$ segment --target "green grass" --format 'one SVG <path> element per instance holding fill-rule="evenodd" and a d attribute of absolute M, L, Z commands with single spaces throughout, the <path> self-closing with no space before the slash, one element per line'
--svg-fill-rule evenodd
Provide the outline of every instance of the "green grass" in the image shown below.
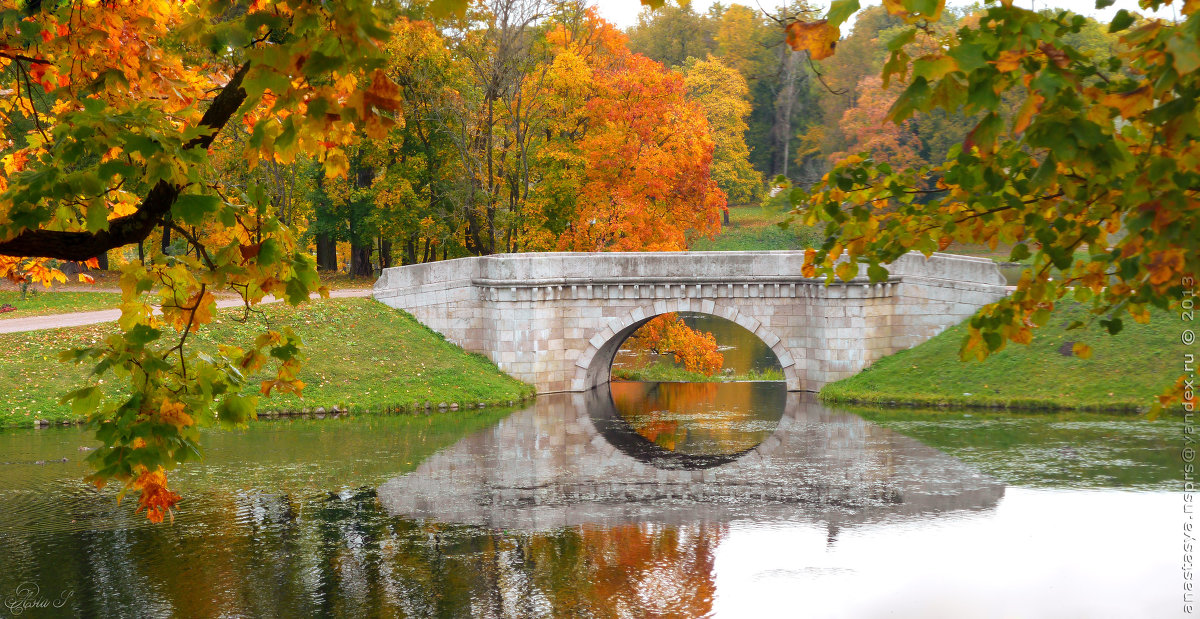
<path fill-rule="evenodd" d="M 821 392 L 822 399 L 833 402 L 853 402 L 892 405 L 922 405 L 1074 410 L 1118 410 L 1131 412 L 1148 408 L 1156 396 L 1176 380 L 1181 370 L 1180 324 L 1176 316 L 1154 311 L 1150 324 L 1140 325 L 1126 318 L 1123 331 L 1112 337 L 1098 327 L 1068 331 L 1066 325 L 1085 316 L 1085 309 L 1075 304 L 1057 308 L 1049 324 L 1035 331 L 1033 342 L 1027 346 L 1012 343 L 983 361 L 959 362 L 958 349 L 967 329 L 963 323 L 912 349 L 883 358 L 859 374 L 826 386 Z M 1094 349 L 1091 360 L 1061 354 L 1058 350 L 1073 341 L 1084 341 Z"/>
<path fill-rule="evenodd" d="M 307 358 L 299 378 L 305 383 L 303 400 L 287 394 L 261 399 L 260 409 L 294 409 L 339 406 L 354 411 L 378 411 L 422 403 L 499 404 L 533 395 L 533 388 L 502 373 L 483 355 L 468 354 L 406 314 L 368 299 L 334 299 L 312 302 L 296 309 L 281 303 L 263 306 L 261 316 L 245 324 L 234 321 L 237 311 L 223 310 L 218 319 L 192 337 L 200 350 L 214 350 L 217 344 L 248 342 L 264 328 L 264 319 L 273 328 L 289 325 L 302 337 Z M 80 385 L 88 368 L 57 362 L 58 350 L 96 343 L 116 329 L 110 324 L 0 335 L 0 392 L 6 395 L 0 414 L 0 427 L 30 425 L 38 418 L 53 422 L 75 420 L 68 407 L 58 404 L 60 395 Z M 252 376 L 247 391 L 256 392 L 258 384 L 267 375 Z M 113 389 L 125 387 L 118 380 Z"/>
<path fill-rule="evenodd" d="M 697 251 L 738 251 L 791 250 L 804 249 L 818 245 L 820 240 L 819 234 L 815 230 L 792 223 L 787 230 L 777 226 L 785 218 L 786 210 L 765 208 L 756 206 L 730 207 L 730 224 L 723 226 L 722 232 L 713 239 L 700 239 L 692 244 L 691 249 Z"/>
<path fill-rule="evenodd" d="M 718 373 L 711 376 L 698 372 L 691 372 L 668 361 L 664 360 L 641 368 L 614 368 L 611 375 L 614 379 L 631 381 L 652 382 L 723 382 L 746 381 L 781 381 L 785 379 L 781 369 L 769 368 L 761 372 L 752 370 L 748 373 L 740 375 L 726 375 Z"/>
<path fill-rule="evenodd" d="M 111 309 L 117 308 L 120 304 L 120 294 L 108 292 L 82 292 L 48 291 L 38 290 L 35 294 L 32 290 L 23 301 L 18 291 L 0 290 L 0 306 L 7 304 L 15 307 L 16 311 L 0 313 L 0 320 L 66 313 Z"/>

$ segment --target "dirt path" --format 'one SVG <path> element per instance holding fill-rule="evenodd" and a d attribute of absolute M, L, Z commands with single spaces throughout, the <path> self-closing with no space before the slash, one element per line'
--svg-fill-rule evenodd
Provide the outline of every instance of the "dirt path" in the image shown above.
<path fill-rule="evenodd" d="M 105 310 L 57 314 L 24 318 L 7 319 L 0 322 L 0 333 L 11 333 L 87 325 L 116 321 L 120 316 L 120 309 Z M 330 298 L 359 298 L 372 296 L 372 289 L 339 289 L 330 292 Z M 218 308 L 228 308 L 240 306 L 242 302 L 240 298 L 218 298 L 216 303 Z M 281 301 L 272 297 L 265 297 L 262 303 L 273 303 Z"/>

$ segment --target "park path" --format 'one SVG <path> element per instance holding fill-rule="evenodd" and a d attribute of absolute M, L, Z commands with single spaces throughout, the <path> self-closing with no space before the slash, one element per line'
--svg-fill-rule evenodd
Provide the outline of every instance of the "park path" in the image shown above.
<path fill-rule="evenodd" d="M 8 319 L 0 321 L 0 333 L 23 332 L 113 322 L 119 319 L 121 313 L 118 309 L 56 314 L 23 318 Z M 330 298 L 358 298 L 371 296 L 373 289 L 339 289 L 330 291 Z M 230 308 L 242 305 L 241 298 L 218 298 L 216 303 L 218 308 Z M 268 296 L 261 303 L 274 303 L 281 300 Z"/>

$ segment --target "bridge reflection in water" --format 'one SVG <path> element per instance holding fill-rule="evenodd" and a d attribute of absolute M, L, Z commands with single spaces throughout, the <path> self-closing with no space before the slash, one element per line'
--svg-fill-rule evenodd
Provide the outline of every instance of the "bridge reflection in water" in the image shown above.
<path fill-rule="evenodd" d="M 761 432 L 766 440 L 747 448 L 701 450 L 697 453 L 663 447 L 659 432 L 647 432 L 617 407 L 609 388 L 539 397 L 537 404 L 430 457 L 414 471 L 385 482 L 377 491 L 380 502 L 390 515 L 488 527 L 497 530 L 543 531 L 590 525 L 610 527 L 639 522 L 678 524 L 726 522 L 742 518 L 820 521 L 832 529 L 864 522 L 908 516 L 934 517 L 948 511 L 993 509 L 1004 494 L 1004 485 L 960 461 L 915 440 L 874 425 L 854 415 L 838 413 L 823 406 L 809 394 L 786 393 L 779 383 L 768 383 L 763 389 L 777 388 L 775 419 L 758 411 L 748 432 Z M 613 384 L 619 402 L 624 386 Z M 774 427 L 772 432 L 762 432 L 763 424 Z"/>

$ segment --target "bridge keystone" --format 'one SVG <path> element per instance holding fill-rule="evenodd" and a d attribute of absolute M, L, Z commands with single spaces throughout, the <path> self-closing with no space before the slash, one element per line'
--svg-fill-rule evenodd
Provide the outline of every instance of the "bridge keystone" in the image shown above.
<path fill-rule="evenodd" d="M 824 384 L 852 375 L 883 356 L 922 342 L 1006 294 L 1005 281 L 997 266 L 987 259 L 941 254 L 907 254 L 889 265 L 889 280 L 871 284 L 862 266 L 856 279 L 826 286 L 823 279 L 802 278 L 803 252 L 698 252 L 614 253 L 530 253 L 465 258 L 385 269 L 374 288 L 374 298 L 387 305 L 404 310 L 463 349 L 487 355 L 502 370 L 537 387 L 539 392 L 582 391 L 607 383 L 613 357 L 623 340 L 652 317 L 675 311 L 701 312 L 732 320 L 761 338 L 780 360 L 789 390 L 818 391 Z"/>

